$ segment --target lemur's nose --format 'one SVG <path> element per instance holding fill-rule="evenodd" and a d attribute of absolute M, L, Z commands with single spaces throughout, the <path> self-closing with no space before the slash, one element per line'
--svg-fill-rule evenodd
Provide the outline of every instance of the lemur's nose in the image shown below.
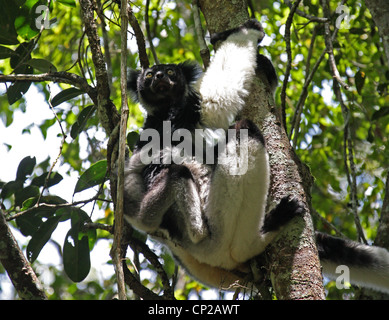
<path fill-rule="evenodd" d="M 156 78 L 158 79 L 162 79 L 164 77 L 164 73 L 162 71 L 158 71 L 156 74 Z"/>

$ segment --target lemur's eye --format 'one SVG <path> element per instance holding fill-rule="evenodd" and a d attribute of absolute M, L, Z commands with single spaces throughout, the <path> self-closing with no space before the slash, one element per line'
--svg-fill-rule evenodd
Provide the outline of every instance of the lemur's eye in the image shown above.
<path fill-rule="evenodd" d="M 153 75 L 152 72 L 148 72 L 146 75 L 146 78 L 152 78 Z"/>
<path fill-rule="evenodd" d="M 175 74 L 175 73 L 172 69 L 168 69 L 167 72 L 168 75 L 171 76 Z"/>

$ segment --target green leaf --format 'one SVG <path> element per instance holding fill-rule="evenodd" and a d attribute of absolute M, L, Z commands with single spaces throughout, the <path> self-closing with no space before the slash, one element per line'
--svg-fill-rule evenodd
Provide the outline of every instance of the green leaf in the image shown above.
<path fill-rule="evenodd" d="M 38 256 L 40 252 L 44 246 L 50 239 L 53 232 L 56 228 L 62 216 L 51 216 L 46 221 L 41 224 L 36 232 L 32 236 L 28 244 L 26 249 L 27 257 L 30 262 L 34 262 Z"/>
<path fill-rule="evenodd" d="M 57 0 L 57 2 L 67 6 L 75 8 L 76 7 L 76 3 L 75 0 Z"/>
<path fill-rule="evenodd" d="M 20 216 L 15 219 L 18 227 L 21 233 L 25 236 L 29 236 L 34 234 L 42 223 L 42 217 L 41 217 L 36 214 L 40 212 L 40 208 L 36 208 Z M 53 213 L 55 212 L 55 209 L 52 209 Z"/>
<path fill-rule="evenodd" d="M 53 107 L 57 106 L 62 103 L 78 96 L 84 93 L 82 90 L 75 88 L 68 88 L 70 89 L 66 89 L 57 94 L 52 100 L 52 102 L 51 102 Z"/>
<path fill-rule="evenodd" d="M 36 158 L 34 157 L 26 156 L 28 157 L 23 158 L 19 164 L 17 171 L 16 180 L 18 180 L 25 181 L 28 175 L 31 175 L 36 164 Z"/>
<path fill-rule="evenodd" d="M 76 193 L 92 187 L 101 184 L 106 180 L 107 164 L 107 160 L 102 160 L 100 161 L 99 161 L 94 164 L 83 173 L 79 179 L 75 187 L 74 193 Z"/>
<path fill-rule="evenodd" d="M 64 178 L 60 174 L 56 172 L 52 172 L 48 180 L 47 185 L 48 188 L 59 183 Z M 48 174 L 48 172 L 46 172 L 41 175 L 37 177 L 36 177 L 32 180 L 31 185 L 40 186 L 38 187 L 43 187 L 47 178 Z"/>
<path fill-rule="evenodd" d="M 359 94 L 362 94 L 362 89 L 364 85 L 366 76 L 365 72 L 362 71 L 358 71 L 355 76 L 355 82 L 357 90 Z"/>
<path fill-rule="evenodd" d="M 36 36 L 39 32 L 36 28 L 33 28 L 35 23 L 35 19 L 31 19 L 33 18 L 29 16 L 18 16 L 15 20 L 15 27 L 17 32 L 19 36 L 26 40 L 30 40 Z"/>
<path fill-rule="evenodd" d="M 31 59 L 31 51 L 35 45 L 33 40 L 30 42 L 24 42 L 19 45 L 14 52 L 14 53 L 11 57 L 10 62 L 11 68 L 16 69 L 22 61 L 27 61 Z M 25 73 L 23 72 L 18 72 L 21 73 Z"/>
<path fill-rule="evenodd" d="M 31 59 L 25 63 L 27 63 L 29 65 L 35 69 L 36 69 L 42 72 L 57 72 L 57 70 L 55 66 L 49 61 L 44 59 Z"/>
<path fill-rule="evenodd" d="M 36 208 L 32 209 L 28 212 L 16 218 L 16 222 L 19 228 L 23 235 L 27 236 L 32 235 L 36 232 L 43 222 L 43 218 L 51 218 L 54 214 L 58 215 L 57 212 L 58 210 L 56 208 L 40 206 Z M 60 197 L 56 196 L 43 196 L 40 200 L 40 204 L 46 203 L 47 204 L 64 204 L 68 202 Z M 30 198 L 22 204 L 27 207 L 30 203 Z M 63 217 L 61 217 L 62 221 L 64 221 Z"/>
<path fill-rule="evenodd" d="M 11 49 L 7 47 L 1 46 L 0 47 L 0 59 L 4 59 L 9 58 L 14 54 L 14 51 Z"/>
<path fill-rule="evenodd" d="M 96 109 L 95 105 L 91 105 L 86 107 L 82 110 L 78 116 L 77 120 L 72 126 L 70 135 L 74 140 L 78 135 L 79 133 L 83 131 L 86 125 L 87 121 L 94 113 Z"/>
<path fill-rule="evenodd" d="M 17 192 L 20 192 L 23 188 L 23 181 L 18 180 L 16 181 L 11 181 L 5 184 L 2 189 L 1 196 L 2 199 L 5 199 L 9 197 Z"/>
<path fill-rule="evenodd" d="M 22 98 L 23 94 L 27 92 L 32 83 L 31 81 L 16 81 L 8 88 L 7 92 L 7 96 L 9 104 L 11 105 L 17 101 Z M 23 64 L 15 69 L 14 72 L 18 74 L 20 73 L 25 74 L 31 74 L 33 73 L 33 69 L 31 66 Z M 11 61 L 13 57 L 12 55 L 11 59 Z"/>
<path fill-rule="evenodd" d="M 22 207 L 24 201 L 30 198 L 35 198 L 39 197 L 40 192 L 38 187 L 36 186 L 28 186 L 25 188 L 20 192 L 16 192 L 15 195 L 15 206 L 20 207 Z"/>
<path fill-rule="evenodd" d="M 133 131 L 131 132 L 129 132 L 127 136 L 127 143 L 131 151 L 133 151 L 136 143 L 137 142 L 139 138 L 139 134 L 137 132 Z"/>
<path fill-rule="evenodd" d="M 64 269 L 66 273 L 72 281 L 79 282 L 85 279 L 90 270 L 90 256 L 88 236 L 80 232 L 85 221 L 89 221 L 89 217 L 81 210 L 77 208 L 72 208 L 71 217 L 71 228 L 66 235 L 63 248 L 63 257 Z"/>

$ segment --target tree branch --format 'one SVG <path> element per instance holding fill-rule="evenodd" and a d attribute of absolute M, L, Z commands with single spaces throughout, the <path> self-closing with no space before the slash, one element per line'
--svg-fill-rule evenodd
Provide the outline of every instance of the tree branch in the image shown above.
<path fill-rule="evenodd" d="M 91 0 L 80 0 L 81 10 L 81 15 L 91 50 L 93 63 L 95 68 L 95 73 L 97 85 L 97 107 L 99 119 L 108 135 L 110 135 L 119 122 L 120 117 L 115 107 L 110 99 L 110 89 L 105 61 L 104 57 L 101 50 L 100 39 L 97 32 L 97 28 L 94 16 L 94 2 Z"/>
<path fill-rule="evenodd" d="M 284 37 L 286 45 L 287 61 L 286 70 L 285 70 L 283 83 L 281 91 L 281 109 L 282 113 L 281 114 L 282 118 L 281 121 L 286 131 L 287 131 L 286 120 L 286 89 L 288 85 L 292 61 L 292 57 L 290 41 L 290 30 L 293 19 L 294 14 L 301 0 L 294 1 L 295 2 L 290 10 L 285 26 L 285 33 Z"/>
<path fill-rule="evenodd" d="M 134 31 L 137 43 L 139 55 L 140 63 L 142 68 L 148 68 L 150 64 L 148 58 L 146 49 L 144 36 L 139 24 L 132 11 L 131 7 L 129 7 L 128 10 L 128 16 L 130 24 Z"/>
<path fill-rule="evenodd" d="M 153 55 L 155 64 L 160 64 L 154 45 L 152 41 L 152 37 L 150 29 L 149 18 L 149 12 L 150 0 L 146 0 L 145 11 L 145 19 L 146 32 L 149 44 L 152 54 Z"/>
<path fill-rule="evenodd" d="M 126 147 L 126 135 L 128 116 L 129 112 L 127 100 L 127 28 L 128 24 L 127 7 L 127 0 L 122 0 L 120 13 L 121 19 L 121 117 L 119 137 L 119 162 L 117 188 L 117 197 L 115 209 L 115 218 L 114 239 L 110 255 L 112 258 L 114 263 L 118 286 L 118 294 L 120 300 L 127 300 L 126 295 L 122 260 L 121 243 L 121 239 L 123 227 L 124 201 L 124 167 Z"/>
<path fill-rule="evenodd" d="M 199 45 L 200 49 L 200 53 L 203 63 L 205 69 L 207 69 L 209 65 L 210 61 L 210 54 L 209 49 L 204 39 L 204 32 L 201 25 L 200 13 L 199 12 L 198 0 L 193 0 L 192 4 L 195 29 L 195 30 L 197 37 L 197 41 Z"/>
<path fill-rule="evenodd" d="M 87 93 L 93 102 L 97 104 L 97 92 L 95 88 L 91 87 L 85 79 L 75 74 L 66 72 L 50 72 L 52 73 L 34 74 L 22 74 L 0 75 L 0 82 L 30 81 L 35 82 L 44 82 L 48 81 L 56 83 L 64 83 L 72 85 L 82 90 Z"/>
<path fill-rule="evenodd" d="M 42 286 L 33 269 L 22 253 L 6 221 L 2 210 L 0 210 L 0 260 L 13 284 L 20 298 L 23 299 L 46 300 L 47 298 Z"/>

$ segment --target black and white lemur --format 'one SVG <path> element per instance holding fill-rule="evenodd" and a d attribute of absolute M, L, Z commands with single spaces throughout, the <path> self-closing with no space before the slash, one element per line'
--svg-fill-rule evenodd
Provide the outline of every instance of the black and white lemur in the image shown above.
<path fill-rule="evenodd" d="M 258 44 L 265 35 L 260 23 L 254 20 L 249 20 L 238 28 L 215 34 L 211 38 L 212 43 L 222 41 L 208 69 L 203 74 L 197 65 L 187 62 L 180 64 L 157 65 L 141 71 L 131 72 L 128 86 L 134 97 L 148 112 L 142 132 L 152 129 L 157 132 L 161 139 L 156 141 L 161 150 L 150 156 L 150 140 L 140 139 L 137 143 L 133 154 L 126 164 L 125 173 L 125 218 L 134 227 L 149 234 L 166 245 L 181 265 L 194 277 L 205 284 L 220 288 L 231 288 L 247 270 L 249 260 L 262 252 L 292 218 L 302 212 L 302 206 L 295 200 L 285 196 L 271 211 L 266 212 L 267 197 L 269 186 L 269 163 L 264 139 L 259 129 L 249 120 L 235 120 L 245 104 L 253 80 L 257 72 L 265 73 L 270 88 L 274 91 L 278 79 L 270 61 L 258 53 Z M 316 238 L 324 273 L 336 277 L 335 269 L 337 265 L 346 264 L 350 269 L 350 282 L 389 292 L 389 253 L 384 249 L 335 238 L 319 233 Z M 213 155 L 213 162 L 201 161 L 192 154 L 201 155 L 210 150 Z M 236 174 L 236 166 L 240 164 L 242 152 L 246 153 L 243 174 Z M 178 148 L 183 143 L 180 137 L 192 141 L 190 147 L 183 151 L 190 155 L 182 155 L 183 148 Z M 228 128 L 236 129 L 236 136 L 231 138 L 219 133 L 227 132 Z M 170 145 L 162 143 L 167 135 Z M 246 139 L 241 138 L 243 131 L 247 132 Z"/>

